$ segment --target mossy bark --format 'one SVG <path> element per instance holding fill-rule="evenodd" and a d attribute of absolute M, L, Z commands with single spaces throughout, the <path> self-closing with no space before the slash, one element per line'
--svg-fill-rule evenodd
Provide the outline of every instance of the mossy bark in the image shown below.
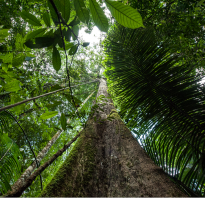
<path fill-rule="evenodd" d="M 116 196 L 120 197 L 129 196 L 135 197 L 146 196 L 162 197 L 169 196 L 169 197 L 176 196 L 187 196 L 175 186 L 160 167 L 156 166 L 152 160 L 148 156 L 128 129 L 124 124 L 117 113 L 110 99 L 109 98 L 105 105 L 100 105 L 104 110 L 97 114 L 96 113 L 97 121 L 93 118 L 89 119 L 86 129 L 82 133 L 76 144 L 67 158 L 55 176 L 42 193 L 41 196 L 52 197 L 99 197 Z M 108 96 L 107 91 L 106 82 L 101 79 L 98 95 Z M 107 118 L 111 116 L 115 118 L 111 122 Z"/>

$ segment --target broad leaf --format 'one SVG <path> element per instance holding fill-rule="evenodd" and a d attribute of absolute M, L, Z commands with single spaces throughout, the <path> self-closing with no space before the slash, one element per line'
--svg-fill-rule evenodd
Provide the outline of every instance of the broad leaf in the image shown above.
<path fill-rule="evenodd" d="M 51 23 L 49 13 L 45 12 L 43 15 L 43 19 L 47 27 L 50 27 L 51 25 Z"/>
<path fill-rule="evenodd" d="M 26 39 L 26 41 L 30 39 L 32 39 L 38 36 L 39 38 L 39 36 L 43 36 L 43 35 L 45 32 L 47 28 L 40 28 L 42 29 L 35 30 L 31 32 L 28 33 Z"/>
<path fill-rule="evenodd" d="M 65 114 L 63 112 L 61 115 L 61 125 L 63 130 L 66 130 L 66 121 Z"/>
<path fill-rule="evenodd" d="M 57 84 L 53 86 L 52 86 L 50 90 L 51 91 L 55 91 L 63 88 L 59 85 Z"/>
<path fill-rule="evenodd" d="M 9 32 L 9 29 L 1 29 L 0 32 L 0 40 L 2 40 L 8 36 L 9 34 L 8 30 Z"/>
<path fill-rule="evenodd" d="M 41 115 L 40 118 L 43 119 L 48 119 L 53 117 L 57 115 L 58 113 L 58 111 L 50 111 L 52 112 L 47 112 Z"/>
<path fill-rule="evenodd" d="M 53 104 L 47 104 L 46 107 L 49 108 L 55 108 L 57 106 L 62 104 L 62 101 L 54 101 Z"/>
<path fill-rule="evenodd" d="M 52 28 L 51 30 L 50 30 L 43 35 L 43 37 L 55 38 L 54 37 L 54 33 Z"/>
<path fill-rule="evenodd" d="M 84 42 L 83 45 L 83 47 L 87 47 L 90 43 L 88 42 Z"/>
<path fill-rule="evenodd" d="M 89 19 L 89 12 L 87 8 L 85 7 L 84 0 L 74 0 L 74 4 L 76 12 L 77 15 L 82 22 L 87 23 L 88 23 Z"/>
<path fill-rule="evenodd" d="M 71 34 L 71 30 L 69 29 L 66 30 L 65 28 L 63 31 L 63 36 L 64 36 L 66 41 L 70 42 Z"/>
<path fill-rule="evenodd" d="M 54 45 L 53 50 L 52 60 L 54 69 L 58 72 L 60 70 L 61 66 L 61 59 L 60 54 L 56 47 Z"/>
<path fill-rule="evenodd" d="M 12 63 L 12 64 L 14 67 L 21 66 L 25 59 L 26 55 L 23 53 L 21 53 L 19 54 L 13 58 Z"/>
<path fill-rule="evenodd" d="M 7 53 L 6 55 L 1 57 L 2 58 L 4 63 L 11 63 L 13 58 L 13 53 Z"/>
<path fill-rule="evenodd" d="M 26 11 L 22 11 L 20 14 L 23 19 L 32 25 L 37 26 L 42 26 L 42 25 L 38 19 L 37 20 L 36 16 L 33 15 Z"/>
<path fill-rule="evenodd" d="M 32 49 L 37 48 L 42 48 L 51 46 L 54 42 L 54 39 L 53 38 L 45 37 L 39 37 L 35 39 L 36 44 L 33 43 L 33 41 L 29 40 L 24 43 L 26 46 Z"/>
<path fill-rule="evenodd" d="M 69 51 L 69 55 L 74 55 L 77 51 L 78 45 L 76 45 L 72 47 Z"/>
<path fill-rule="evenodd" d="M 72 36 L 73 40 L 77 40 L 77 39 L 79 32 L 79 28 L 76 24 L 74 27 L 73 25 L 72 32 L 73 30 Z M 73 35 L 73 33 L 74 33 L 74 34 Z"/>
<path fill-rule="evenodd" d="M 55 25 L 57 25 L 59 21 L 58 18 L 58 17 L 52 5 L 49 0 L 48 1 L 48 6 L 50 11 L 51 17 Z M 59 7 L 57 3 L 55 2 L 59 2 L 57 1 L 53 2 L 55 3 L 56 7 Z"/>
<path fill-rule="evenodd" d="M 23 48 L 24 40 L 24 39 L 21 34 L 17 33 L 16 37 L 15 46 L 17 51 L 23 51 L 24 47 Z"/>
<path fill-rule="evenodd" d="M 141 27 L 144 27 L 142 20 L 142 18 L 140 14 L 137 10 L 133 8 L 128 5 L 125 5 L 119 2 L 107 0 L 105 0 L 106 4 L 112 15 L 113 16 L 114 16 L 118 23 L 119 23 L 125 27 L 131 28 L 133 29 Z"/>
<path fill-rule="evenodd" d="M 62 36 L 56 38 L 56 43 L 58 43 L 59 47 L 62 48 L 63 48 L 63 41 L 61 37 Z"/>
<path fill-rule="evenodd" d="M 17 91 L 21 89 L 20 86 L 20 81 L 16 79 L 9 79 L 11 80 L 7 81 L 4 87 L 5 91 L 12 92 Z"/>
<path fill-rule="evenodd" d="M 70 26 L 78 25 L 80 23 L 80 19 L 79 21 L 78 17 L 76 17 L 73 19 L 74 20 L 70 22 L 69 25 Z"/>
<path fill-rule="evenodd" d="M 54 47 L 57 43 L 62 49 L 63 47 L 63 42 L 62 41 L 60 28 L 59 28 L 55 31 L 54 36 Z"/>
<path fill-rule="evenodd" d="M 69 49 L 73 47 L 75 45 L 72 43 L 65 43 L 65 50 L 68 50 Z M 59 50 L 64 50 L 63 48 L 59 48 Z"/>
<path fill-rule="evenodd" d="M 102 9 L 96 1 L 97 0 L 89 0 L 90 9 L 94 22 L 99 29 L 104 32 L 107 32 L 108 30 L 108 20 L 104 13 Z"/>
<path fill-rule="evenodd" d="M 68 0 L 60 0 L 61 5 L 61 9 L 59 10 L 62 14 L 62 16 L 66 23 L 67 23 L 70 17 L 70 1 Z"/>

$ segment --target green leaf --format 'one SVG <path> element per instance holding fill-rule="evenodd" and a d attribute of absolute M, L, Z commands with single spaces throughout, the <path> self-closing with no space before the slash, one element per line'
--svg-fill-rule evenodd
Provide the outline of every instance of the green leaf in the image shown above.
<path fill-rule="evenodd" d="M 76 12 L 77 15 L 82 22 L 87 23 L 88 23 L 89 19 L 89 12 L 87 8 L 85 7 L 84 0 L 74 0 L 74 4 Z"/>
<path fill-rule="evenodd" d="M 19 95 L 15 93 L 11 93 L 10 96 L 11 104 L 14 104 L 18 102 L 22 101 L 22 99 Z M 25 104 L 20 104 L 22 105 L 18 105 L 12 108 L 13 111 L 17 113 L 21 112 L 25 107 Z"/>
<path fill-rule="evenodd" d="M 67 50 L 73 47 L 75 45 L 72 43 L 65 43 L 65 49 Z M 65 50 L 63 48 L 59 48 L 59 50 Z"/>
<path fill-rule="evenodd" d="M 76 24 L 75 26 L 73 26 L 72 30 L 74 33 L 75 34 L 72 33 L 72 36 L 73 40 L 77 40 L 76 35 L 78 37 L 79 32 L 79 28 Z"/>
<path fill-rule="evenodd" d="M 54 34 L 53 29 L 51 29 L 42 36 L 45 37 L 54 38 Z"/>
<path fill-rule="evenodd" d="M 107 0 L 105 0 L 106 4 L 112 15 L 113 16 L 114 16 L 118 23 L 119 23 L 125 27 L 131 28 L 134 29 L 141 27 L 144 27 L 142 20 L 142 18 L 140 14 L 137 10 L 133 8 L 128 5 L 125 5 L 119 2 Z"/>
<path fill-rule="evenodd" d="M 47 104 L 46 107 L 49 108 L 55 108 L 57 106 L 62 104 L 62 101 L 54 101 L 54 103 L 52 104 Z"/>
<path fill-rule="evenodd" d="M 76 45 L 72 47 L 69 51 L 69 55 L 74 55 L 77 51 L 78 45 Z"/>
<path fill-rule="evenodd" d="M 63 113 L 61 113 L 61 125 L 63 130 L 66 130 L 66 121 L 65 114 Z"/>
<path fill-rule="evenodd" d="M 31 32 L 28 33 L 26 39 L 26 41 L 30 39 L 32 39 L 38 36 L 42 36 L 45 32 L 47 28 L 40 28 L 42 29 L 35 30 Z"/>
<path fill-rule="evenodd" d="M 8 83 L 7 81 L 4 87 L 5 91 L 12 92 L 17 91 L 21 89 L 20 86 L 20 81 L 16 79 L 9 79 Z"/>
<path fill-rule="evenodd" d="M 54 69 L 58 72 L 60 70 L 61 66 L 61 59 L 60 54 L 56 47 L 54 45 L 53 50 L 52 60 Z"/>
<path fill-rule="evenodd" d="M 43 19 L 47 27 L 50 27 L 51 25 L 51 23 L 49 13 L 45 12 L 43 15 Z"/>
<path fill-rule="evenodd" d="M 63 42 L 61 36 L 55 38 L 55 42 L 58 43 L 59 47 L 62 48 L 63 48 Z"/>
<path fill-rule="evenodd" d="M 13 58 L 13 53 L 7 53 L 6 55 L 2 57 L 4 63 L 11 63 Z"/>
<path fill-rule="evenodd" d="M 70 26 L 74 26 L 79 24 L 80 22 L 80 21 L 77 16 L 73 19 L 74 20 L 70 22 L 69 25 Z"/>
<path fill-rule="evenodd" d="M 63 36 L 64 36 L 66 41 L 70 42 L 71 34 L 71 30 L 69 29 L 66 30 L 65 28 L 63 31 Z"/>
<path fill-rule="evenodd" d="M 108 20 L 104 13 L 102 9 L 96 1 L 97 0 L 89 0 L 90 9 L 94 22 L 99 29 L 104 32 L 107 32 L 108 30 Z"/>
<path fill-rule="evenodd" d="M 61 6 L 60 12 L 62 13 L 62 16 L 66 23 L 67 23 L 70 17 L 70 1 L 68 0 L 60 0 Z"/>
<path fill-rule="evenodd" d="M 23 61 L 24 62 L 26 55 L 23 53 L 21 53 L 19 54 L 13 58 L 12 63 L 13 66 L 16 67 L 22 65 Z"/>
<path fill-rule="evenodd" d="M 50 11 L 51 17 L 55 25 L 57 25 L 59 21 L 58 18 L 58 17 L 52 5 L 49 0 L 48 1 L 48 6 Z M 58 9 L 60 7 L 59 2 L 58 0 L 53 2 L 55 3 L 55 4 Z"/>
<path fill-rule="evenodd" d="M 62 41 L 60 28 L 59 28 L 55 31 L 54 36 L 54 45 L 55 47 L 57 43 L 62 49 L 63 47 L 63 42 Z"/>
<path fill-rule="evenodd" d="M 83 47 L 87 47 L 90 43 L 88 42 L 84 42 L 83 45 Z"/>
<path fill-rule="evenodd" d="M 37 26 L 42 26 L 42 25 L 38 19 L 37 20 L 36 16 L 33 15 L 26 11 L 22 11 L 20 14 L 23 19 L 32 25 Z"/>
<path fill-rule="evenodd" d="M 52 86 L 50 90 L 51 91 L 55 91 L 63 88 L 59 85 L 57 84 L 53 86 Z"/>
<path fill-rule="evenodd" d="M 0 40 L 2 40 L 6 38 L 9 34 L 9 32 L 8 34 L 9 29 L 1 29 L 0 32 Z"/>
<path fill-rule="evenodd" d="M 16 38 L 15 46 L 17 51 L 23 51 L 24 47 L 23 49 L 24 39 L 21 34 L 17 33 Z"/>
<path fill-rule="evenodd" d="M 41 115 L 40 118 L 43 119 L 48 119 L 53 117 L 57 115 L 58 113 L 58 111 L 49 111 L 51 112 L 47 112 Z"/>
<path fill-rule="evenodd" d="M 51 46 L 54 42 L 54 39 L 49 37 L 39 37 L 35 39 L 36 44 L 33 43 L 33 41 L 29 40 L 24 43 L 26 46 L 32 49 L 37 48 L 42 48 Z"/>
<path fill-rule="evenodd" d="M 64 93 L 63 94 L 70 103 L 72 103 L 72 99 L 70 94 Z"/>

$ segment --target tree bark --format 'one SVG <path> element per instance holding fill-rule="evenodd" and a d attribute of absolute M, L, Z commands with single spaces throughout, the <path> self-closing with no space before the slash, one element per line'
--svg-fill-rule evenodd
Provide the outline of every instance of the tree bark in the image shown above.
<path fill-rule="evenodd" d="M 143 196 L 147 197 L 149 196 L 160 197 L 185 196 L 169 178 L 160 167 L 156 166 L 152 160 L 148 156 L 128 129 L 121 120 L 114 107 L 111 99 L 107 99 L 107 101 L 104 101 L 105 105 L 98 103 L 99 107 L 103 109 L 103 111 L 98 110 L 99 113 L 95 113 L 94 116 L 89 119 L 87 126 L 80 136 L 71 152 L 52 180 L 46 187 L 40 196 L 45 197 L 100 197 L 116 196 L 121 197 L 128 196 L 138 197 Z M 98 94 L 98 96 L 103 95 L 108 98 L 106 82 L 104 79 L 101 79 Z M 109 117 L 115 117 L 110 122 Z"/>

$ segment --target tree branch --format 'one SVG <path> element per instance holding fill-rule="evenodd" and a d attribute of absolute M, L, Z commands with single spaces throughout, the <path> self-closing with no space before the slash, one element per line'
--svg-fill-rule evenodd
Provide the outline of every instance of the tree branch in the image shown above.
<path fill-rule="evenodd" d="M 68 88 L 64 88 L 51 92 L 38 96 L 28 99 L 24 100 L 20 102 L 18 102 L 14 104 L 10 105 L 0 108 L 0 112 L 11 108 L 17 106 L 28 102 L 42 97 L 56 93 L 62 91 L 69 89 L 71 88 L 69 86 Z M 76 87 L 80 85 L 87 84 L 94 82 L 98 82 L 97 78 L 95 81 L 87 82 L 89 83 L 83 83 L 78 85 L 70 86 L 72 87 Z"/>
<path fill-rule="evenodd" d="M 76 141 L 79 136 L 81 135 L 82 131 L 81 131 L 70 141 L 64 147 L 58 151 L 46 162 L 37 169 L 26 181 L 23 186 L 19 187 L 18 189 L 10 191 L 7 191 L 9 192 L 2 197 L 17 197 L 21 196 L 24 191 L 25 190 L 31 185 L 38 175 L 40 175 L 49 165 L 53 163 L 54 160 L 58 158 L 58 157 L 62 155 L 62 153 L 68 149 L 72 143 Z"/>

